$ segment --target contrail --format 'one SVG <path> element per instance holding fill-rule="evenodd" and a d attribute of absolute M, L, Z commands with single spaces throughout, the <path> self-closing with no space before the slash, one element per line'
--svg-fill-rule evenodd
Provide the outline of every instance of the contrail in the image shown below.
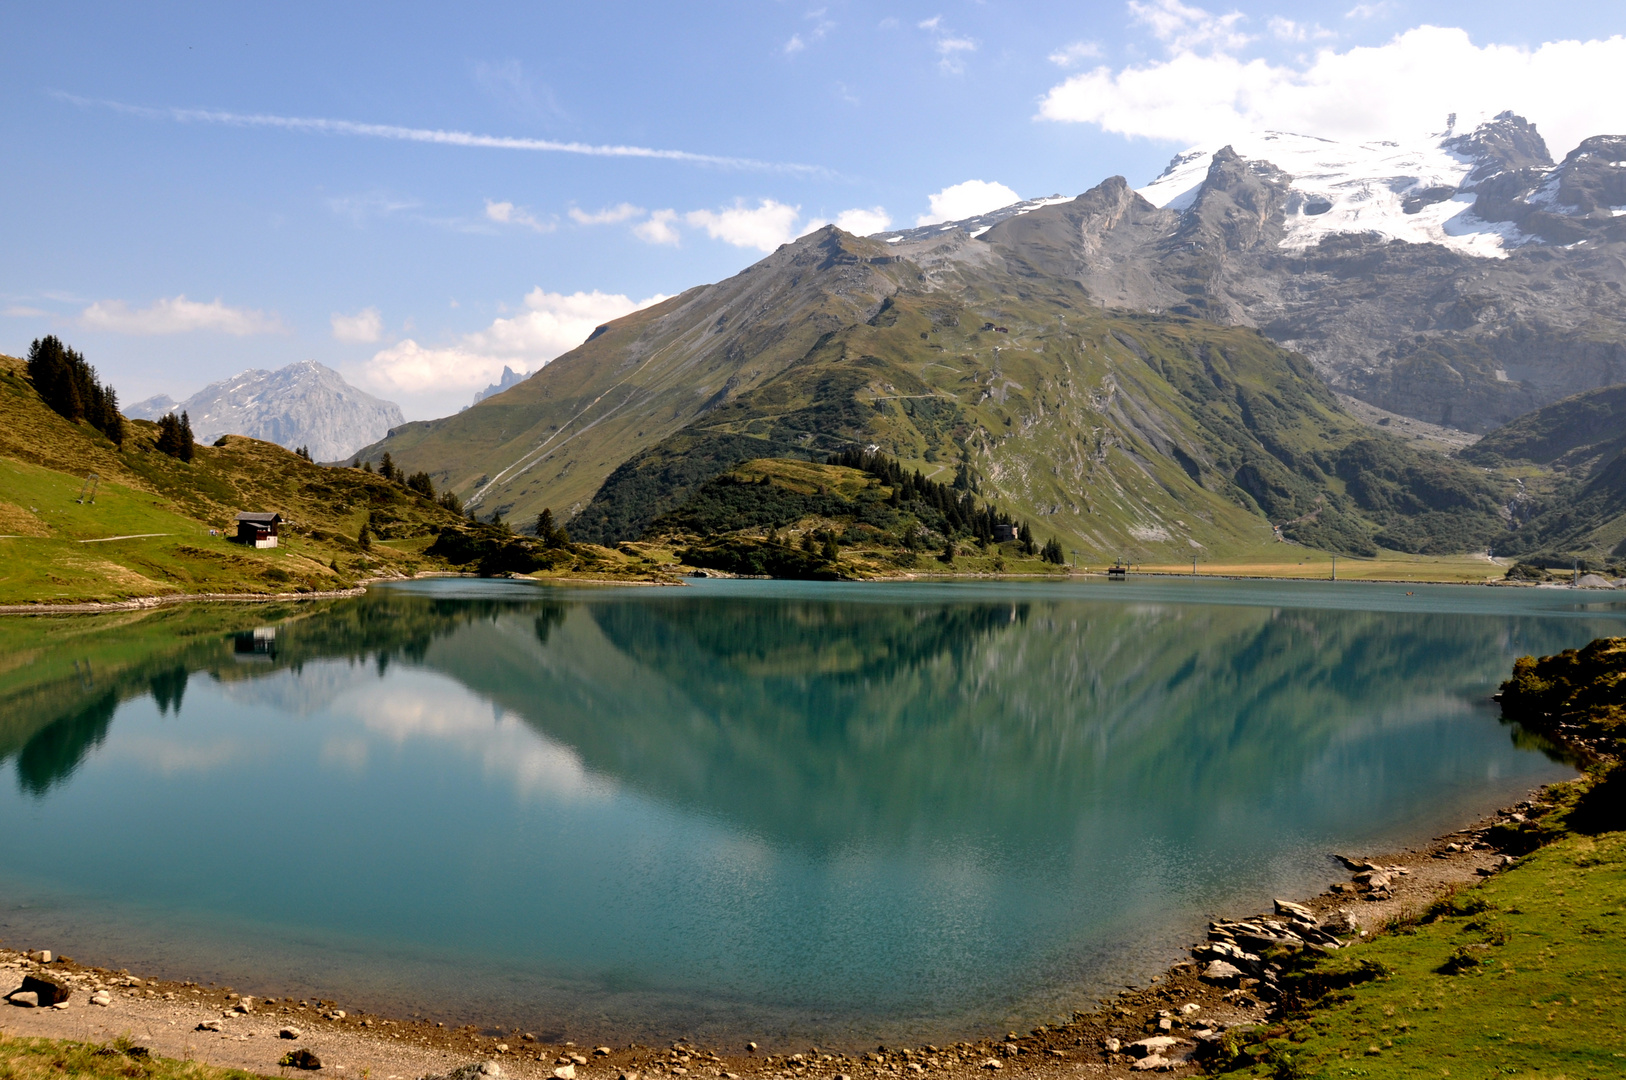
<path fill-rule="evenodd" d="M 666 160 L 732 169 L 807 174 L 828 174 L 824 167 L 792 163 L 779 163 L 677 150 L 621 145 L 605 145 L 520 137 L 485 135 L 460 131 L 418 128 L 315 117 L 292 117 L 261 113 L 247 114 L 219 110 L 176 108 L 156 108 L 88 98 L 57 91 L 58 98 L 80 106 L 101 107 L 128 114 L 187 123 L 204 123 L 244 127 L 264 127 L 321 134 L 344 135 L 466 147 L 574 154 L 588 156 Z"/>

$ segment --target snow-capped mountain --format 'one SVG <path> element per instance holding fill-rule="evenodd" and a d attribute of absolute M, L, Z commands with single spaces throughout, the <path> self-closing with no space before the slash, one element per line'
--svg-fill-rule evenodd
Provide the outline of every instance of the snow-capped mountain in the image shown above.
<path fill-rule="evenodd" d="M 1452 128 L 1412 144 L 1389 141 L 1347 143 L 1282 132 L 1262 132 L 1229 141 L 1227 148 L 1245 161 L 1269 163 L 1286 176 L 1289 192 L 1280 247 L 1305 250 L 1334 234 L 1361 233 L 1412 243 L 1434 243 L 1471 256 L 1504 258 L 1511 248 L 1535 242 L 1575 242 L 1574 228 L 1541 217 L 1610 219 L 1626 212 L 1626 140 L 1609 137 L 1591 138 L 1556 166 L 1535 128 L 1509 112 L 1465 134 Z M 1137 192 L 1155 206 L 1184 211 L 1198 198 L 1220 146 L 1192 149 L 1176 156 L 1162 174 Z"/>
<path fill-rule="evenodd" d="M 1304 353 L 1335 386 L 1389 410 L 1479 432 L 1562 397 L 1626 379 L 1626 136 L 1591 137 L 1556 164 L 1534 126 L 1509 112 L 1464 133 L 1452 128 L 1418 142 L 1343 143 L 1287 133 L 1265 132 L 1179 153 L 1163 173 L 1138 191 L 1118 176 L 1069 201 L 1031 200 L 976 219 L 881 235 L 906 257 L 951 262 L 954 244 L 984 243 L 1040 273 L 1074 279 L 1097 304 L 1156 311 L 1256 327 L 1280 344 Z"/>
<path fill-rule="evenodd" d="M 307 445 L 316 461 L 342 460 L 405 422 L 398 405 L 376 398 L 348 384 L 338 372 L 310 359 L 273 371 L 252 369 L 208 386 L 179 404 L 163 394 L 124 409 L 125 415 L 138 419 L 153 419 L 170 412 L 187 411 L 196 438 L 209 442 L 224 434 L 238 434 L 273 442 L 292 449 Z"/>

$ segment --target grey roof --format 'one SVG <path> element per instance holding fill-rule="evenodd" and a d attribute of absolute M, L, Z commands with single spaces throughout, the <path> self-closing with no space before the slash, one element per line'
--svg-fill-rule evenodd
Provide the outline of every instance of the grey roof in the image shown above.
<path fill-rule="evenodd" d="M 236 516 L 236 520 L 240 522 L 262 523 L 267 524 L 278 523 L 283 519 L 279 513 L 250 512 L 239 512 Z"/>

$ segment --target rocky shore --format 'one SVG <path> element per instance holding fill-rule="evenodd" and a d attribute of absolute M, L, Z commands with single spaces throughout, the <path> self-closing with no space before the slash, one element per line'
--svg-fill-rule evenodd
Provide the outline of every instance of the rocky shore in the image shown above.
<path fill-rule="evenodd" d="M 231 989 L 147 979 L 127 972 L 82 966 L 59 954 L 0 950 L 0 993 L 9 993 L 9 1007 L 0 1008 L 0 1033 L 102 1043 L 125 1037 L 160 1055 L 271 1074 L 302 1070 L 383 1080 L 441 1076 L 489 1062 L 456 1080 L 647 1080 L 771 1078 L 775 1080 L 847 1080 L 1019 1073 L 1036 1077 L 1118 1077 L 1154 1072 L 1193 1074 L 1230 1039 L 1272 1022 L 1281 1004 L 1282 957 L 1295 952 L 1354 948 L 1386 923 L 1420 911 L 1441 894 L 1491 875 L 1513 862 L 1486 840 L 1490 830 L 1515 825 L 1540 804 L 1540 794 L 1422 849 L 1371 857 L 1338 856 L 1351 876 L 1303 902 L 1277 900 L 1268 914 L 1211 923 L 1206 940 L 1144 988 L 1129 990 L 1063 1023 L 945 1046 L 880 1047 L 858 1054 L 814 1047 L 704 1047 L 680 1041 L 664 1047 L 553 1045 L 521 1030 L 504 1032 L 371 1015 L 327 1000 L 252 997 Z"/>

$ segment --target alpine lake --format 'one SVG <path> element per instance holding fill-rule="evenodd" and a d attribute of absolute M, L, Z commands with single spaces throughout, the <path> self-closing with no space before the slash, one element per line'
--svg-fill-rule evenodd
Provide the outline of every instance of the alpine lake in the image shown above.
<path fill-rule="evenodd" d="M 841 1046 L 966 1038 L 1060 1019 L 1177 961 L 1213 917 L 1246 915 L 1345 878 L 1331 853 L 1374 854 L 1420 844 L 1574 770 L 1501 721 L 1490 696 L 1519 655 L 1550 653 L 1626 631 L 1626 606 L 1611 594 L 1572 590 L 1130 578 L 1062 583 L 847 584 L 709 580 L 684 588 L 575 588 L 443 578 L 375 588 L 359 599 L 264 605 L 191 604 L 137 612 L 0 618 L 0 940 L 145 974 L 228 983 L 246 993 L 331 998 L 350 1008 L 531 1031 L 550 1041 L 756 1040 Z"/>

